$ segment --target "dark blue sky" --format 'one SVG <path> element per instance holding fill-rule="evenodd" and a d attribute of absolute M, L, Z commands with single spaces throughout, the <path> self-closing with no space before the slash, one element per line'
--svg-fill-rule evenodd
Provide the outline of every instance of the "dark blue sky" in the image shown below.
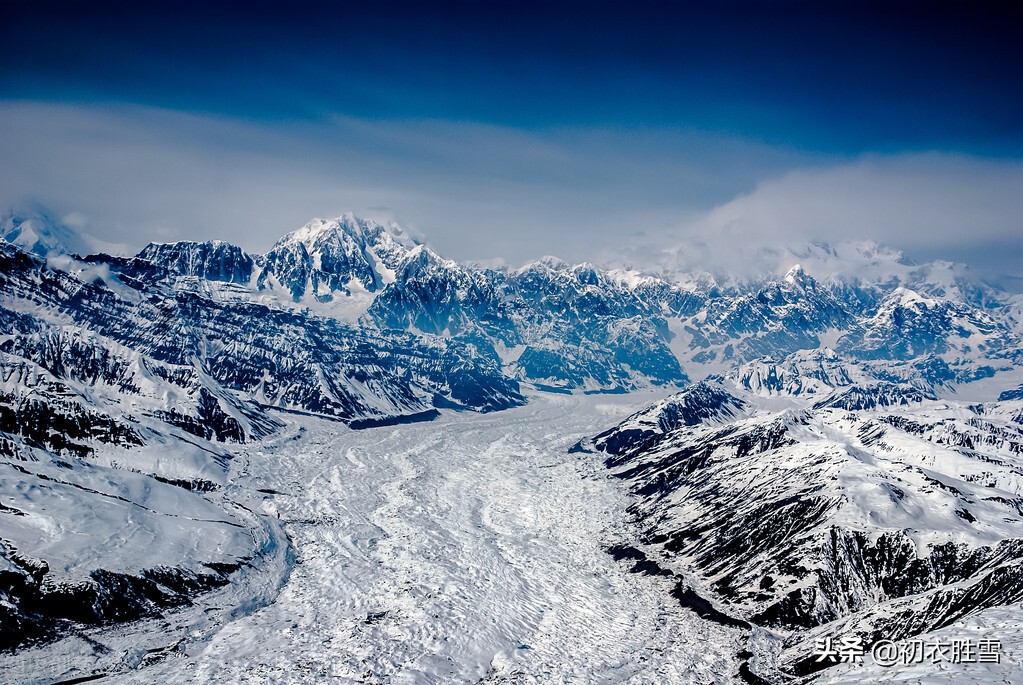
<path fill-rule="evenodd" d="M 1011 3 L 883 2 L 724 2 L 720 3 L 530 2 L 382 2 L 352 3 L 215 3 L 159 2 L 89 3 L 6 2 L 0 86 L 7 97 L 53 100 L 130 102 L 264 120 L 291 118 L 315 120 L 336 113 L 369 118 L 471 120 L 525 128 L 556 125 L 685 126 L 821 150 L 848 153 L 910 148 L 967 150 L 991 154 L 1018 154 L 1023 140 L 1023 25 Z"/>
<path fill-rule="evenodd" d="M 600 196 L 619 186 L 633 214 L 656 208 L 661 227 L 725 203 L 793 170 L 863 164 L 864 159 L 937 154 L 1010 167 L 1013 172 L 1023 155 L 1023 25 L 1011 2 L 778 2 L 662 3 L 556 2 L 193 3 L 3 2 L 0 23 L 0 103 L 14 119 L 40 121 L 40 111 L 104 113 L 107 128 L 148 128 L 172 149 L 193 144 L 215 154 L 223 127 L 248 127 L 224 157 L 258 147 L 269 170 L 276 154 L 285 168 L 302 155 L 327 178 L 337 171 L 329 159 L 356 158 L 381 198 L 388 177 L 403 178 L 393 193 L 437 197 L 437 187 L 417 186 L 406 178 L 434 170 L 455 186 L 492 160 L 494 184 L 507 183 L 505 200 L 495 184 L 482 190 L 492 211 L 524 211 L 533 223 L 555 201 L 522 189 L 538 176 L 557 175 L 546 187 L 566 186 L 566 202 L 557 213 L 568 247 L 582 235 L 571 224 L 593 223 L 593 216 L 570 210 L 588 166 L 621 163 L 678 175 L 656 195 L 648 182 L 620 173 L 591 181 Z M 428 230 L 439 228 L 442 205 L 393 201 L 384 208 Z M 506 143 L 486 156 L 438 150 L 446 140 L 486 139 L 487 129 Z M 338 203 L 366 205 L 370 196 L 353 190 L 354 169 L 336 177 Z M 465 227 L 487 213 L 460 218 L 454 196 L 447 222 Z M 154 111 L 191 117 L 189 124 L 148 121 Z M 78 212 L 72 196 L 49 198 L 43 187 L 38 198 Z M 176 222 L 165 210 L 159 221 L 172 233 L 195 218 Z M 117 216 L 92 207 L 82 210 L 113 225 Z M 515 152 L 536 144 L 541 156 L 518 160 Z M 64 124 L 58 135 L 31 128 L 42 139 L 72 135 Z M 12 183 L 26 185 L 43 173 L 37 169 Z M 334 209 L 318 199 L 306 214 Z M 371 127 L 368 138 L 351 128 Z"/>

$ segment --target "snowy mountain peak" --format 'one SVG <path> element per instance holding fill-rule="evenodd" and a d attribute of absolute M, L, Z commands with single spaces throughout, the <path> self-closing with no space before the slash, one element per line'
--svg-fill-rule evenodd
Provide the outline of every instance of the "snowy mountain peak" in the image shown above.
<path fill-rule="evenodd" d="M 845 284 L 889 289 L 898 286 L 907 287 L 925 295 L 984 305 L 998 301 L 998 294 L 971 278 L 967 265 L 941 260 L 920 264 L 908 258 L 899 249 L 869 241 L 848 242 L 834 244 L 813 243 L 797 248 L 789 248 L 788 253 L 804 270 L 826 284 Z"/>
<path fill-rule="evenodd" d="M 630 269 L 614 269 L 606 272 L 606 274 L 613 282 L 622 287 L 632 290 L 645 286 L 656 286 L 663 283 L 663 281 L 654 276 L 648 275 L 636 270 Z"/>
<path fill-rule="evenodd" d="M 409 265 L 415 265 L 421 269 L 431 269 L 440 268 L 448 270 L 459 269 L 459 264 L 455 261 L 446 259 L 427 246 L 419 244 L 417 244 L 407 252 L 405 259 L 405 263 Z"/>
<path fill-rule="evenodd" d="M 85 255 L 91 251 L 85 240 L 72 229 L 62 224 L 40 209 L 30 210 L 17 210 L 11 209 L 6 212 L 0 220 L 0 238 L 17 246 L 26 251 L 45 256 L 52 254 L 74 254 Z"/>
<path fill-rule="evenodd" d="M 816 285 L 816 281 L 806 272 L 800 264 L 796 264 L 784 275 L 784 281 L 793 286 L 803 289 Z"/>
<path fill-rule="evenodd" d="M 326 220 L 316 218 L 297 230 L 285 235 L 275 246 L 290 243 L 301 243 L 311 253 L 321 246 L 334 242 L 346 242 L 353 241 L 361 246 L 371 245 L 381 242 L 397 245 L 410 250 L 421 243 L 395 223 L 383 225 L 371 220 L 363 219 L 351 213 L 346 213 L 332 219 Z"/>
<path fill-rule="evenodd" d="M 570 268 L 570 265 L 565 261 L 555 256 L 546 255 L 533 262 L 527 264 L 520 269 L 521 273 L 532 270 L 551 270 L 558 271 Z"/>
<path fill-rule="evenodd" d="M 259 288 L 277 289 L 275 283 L 287 289 L 295 303 L 311 298 L 320 303 L 336 301 L 340 297 L 347 297 L 357 292 L 376 292 L 394 280 L 396 271 L 424 244 L 395 224 L 383 225 L 348 213 L 330 220 L 314 219 L 301 228 L 282 237 L 262 259 L 264 270 L 258 277 Z"/>
<path fill-rule="evenodd" d="M 939 305 L 939 301 L 933 298 L 926 298 L 916 291 L 905 287 L 897 287 L 889 296 L 885 304 L 890 307 L 897 306 L 903 308 L 932 308 Z"/>

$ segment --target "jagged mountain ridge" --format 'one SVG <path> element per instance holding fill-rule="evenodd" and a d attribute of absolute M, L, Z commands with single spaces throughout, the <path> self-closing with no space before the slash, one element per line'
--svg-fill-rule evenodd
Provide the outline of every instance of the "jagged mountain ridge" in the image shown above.
<path fill-rule="evenodd" d="M 52 326 L 77 326 L 81 334 L 99 333 L 98 349 L 121 346 L 153 363 L 190 367 L 189 411 L 176 394 L 162 414 L 180 427 L 198 422 L 208 426 L 202 437 L 241 439 L 263 420 L 261 404 L 299 409 L 350 420 L 386 418 L 450 405 L 487 410 L 518 402 L 516 381 L 558 391 L 620 392 L 648 385 L 685 384 L 688 370 L 738 377 L 743 388 L 768 397 L 820 393 L 852 384 L 911 384 L 924 398 L 1017 368 L 1023 352 L 1013 301 L 991 293 L 980 308 L 963 299 L 918 294 L 897 280 L 884 284 L 819 283 L 798 265 L 780 279 L 723 289 L 711 280 L 693 279 L 684 283 L 546 258 L 519 269 L 479 269 L 446 260 L 399 228 L 345 215 L 329 221 L 315 220 L 279 240 L 266 255 L 252 255 L 226 242 L 150 244 L 134 258 L 95 255 L 80 259 L 53 256 L 30 265 L 8 249 L 4 295 L 20 298 L 19 307 L 4 309 L 8 334 L 68 337 Z M 56 378 L 76 373 L 97 380 L 91 361 L 72 354 L 65 365 L 58 355 L 48 362 Z M 44 359 L 37 343 L 14 337 L 3 348 L 36 364 Z M 33 320 L 37 307 L 57 315 Z M 53 349 L 77 350 L 73 340 Z M 920 267 L 909 273 L 919 286 Z M 948 285 L 943 275 L 932 291 Z M 258 332 L 247 320 L 262 321 Z"/>
<path fill-rule="evenodd" d="M 200 376 L 214 394 L 232 394 L 258 415 L 262 405 L 301 409 L 343 419 L 382 418 L 432 408 L 435 397 L 445 395 L 448 403 L 487 411 L 521 401 L 513 383 L 500 377 L 496 361 L 457 340 L 424 340 L 406 333 L 359 329 L 336 320 L 289 309 L 276 309 L 254 302 L 219 301 L 187 289 L 172 289 L 133 268 L 137 260 L 102 262 L 108 277 L 91 279 L 94 266 L 78 262 L 78 272 L 53 268 L 24 253 L 4 253 L 2 276 L 9 324 L 7 348 L 32 358 L 38 346 L 29 340 L 41 335 L 66 333 L 71 327 L 94 335 L 100 347 L 122 346 L 142 356 L 149 369 L 167 365 L 189 369 Z M 76 366 L 74 357 L 49 356 L 55 374 L 94 373 Z M 486 398 L 486 387 L 498 394 Z"/>
<path fill-rule="evenodd" d="M 206 264 L 218 246 L 208 243 L 179 243 L 172 247 L 148 246 L 138 258 L 167 270 L 180 287 L 206 287 L 220 296 L 264 301 L 309 308 L 367 326 L 468 339 L 499 354 L 508 376 L 563 390 L 619 391 L 651 384 L 684 383 L 691 374 L 699 378 L 767 357 L 778 359 L 803 350 L 832 350 L 876 376 L 891 380 L 921 377 L 933 387 L 950 386 L 983 378 L 1014 366 L 1020 357 L 1020 325 L 1010 297 L 966 280 L 943 264 L 901 268 L 876 281 L 831 278 L 820 283 L 797 265 L 781 278 L 720 287 L 713 279 L 667 279 L 562 262 L 549 257 L 519 269 L 474 268 L 446 260 L 396 227 L 385 227 L 347 215 L 331 221 L 315 221 L 279 241 L 266 255 L 236 254 L 229 275 L 182 264 L 178 252 L 192 250 L 187 264 Z"/>
<path fill-rule="evenodd" d="M 984 609 L 1023 600 L 1023 434 L 1019 400 L 968 406 L 929 399 L 910 387 L 849 384 L 808 406 L 814 395 L 781 409 L 757 396 L 713 382 L 701 382 L 641 412 L 580 446 L 604 454 L 611 473 L 627 482 L 637 498 L 631 509 L 642 531 L 643 542 L 663 565 L 693 582 L 731 614 L 771 629 L 779 639 L 765 676 L 806 675 L 832 664 L 815 659 L 815 640 L 857 635 L 868 645 L 881 638 L 898 640 L 939 628 Z M 682 406 L 687 420 L 677 420 Z"/>
<path fill-rule="evenodd" d="M 129 261 L 95 256 L 90 261 L 109 264 L 120 274 L 141 283 L 163 283 L 173 288 L 197 290 L 216 298 L 260 302 L 287 309 L 305 308 L 367 327 L 406 330 L 422 335 L 464 339 L 485 348 L 502 359 L 509 377 L 563 390 L 621 391 L 650 384 L 683 383 L 688 379 L 666 345 L 671 333 L 652 305 L 602 271 L 586 264 L 576 268 L 552 259 L 514 271 L 471 268 L 445 259 L 395 226 L 382 226 L 347 214 L 332 221 L 316 220 L 279 240 L 266 255 L 252 255 L 222 242 L 151 244 Z"/>

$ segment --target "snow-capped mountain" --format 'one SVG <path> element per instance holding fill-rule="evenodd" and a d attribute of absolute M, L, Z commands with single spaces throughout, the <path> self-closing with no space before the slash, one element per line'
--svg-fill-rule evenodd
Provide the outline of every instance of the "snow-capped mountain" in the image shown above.
<path fill-rule="evenodd" d="M 0 238 L 24 250 L 44 257 L 50 254 L 72 254 L 85 255 L 91 251 L 87 242 L 76 232 L 56 220 L 44 208 L 35 208 L 18 211 L 9 210 L 0 217 Z"/>
<path fill-rule="evenodd" d="M 656 265 L 663 279 L 675 282 L 704 282 L 723 290 L 747 289 L 753 284 L 780 279 L 796 263 L 829 289 L 847 288 L 866 292 L 886 292 L 900 286 L 932 296 L 961 300 L 980 306 L 989 301 L 991 289 L 980 283 L 971 273 L 968 265 L 941 260 L 919 263 L 898 249 L 871 241 L 841 241 L 836 243 L 812 242 L 755 246 L 734 245 L 731 250 L 738 256 L 730 261 L 743 266 L 738 270 L 722 272 L 718 266 L 713 274 L 705 270 L 722 259 L 705 244 L 687 245 L 665 251 L 658 257 L 642 260 Z"/>
<path fill-rule="evenodd" d="M 348 215 L 329 221 L 316 220 L 280 239 L 266 255 L 250 255 L 239 248 L 222 242 L 150 244 L 132 260 L 92 257 L 90 263 L 107 264 L 123 279 L 130 279 L 141 286 L 160 284 L 177 292 L 188 291 L 222 302 L 257 302 L 278 310 L 312 311 L 366 329 L 407 331 L 417 336 L 468 341 L 501 363 L 508 377 L 560 390 L 621 391 L 643 386 L 686 382 L 687 378 L 668 346 L 671 336 L 660 305 L 592 265 L 571 266 L 550 257 L 517 270 L 498 271 L 465 266 L 445 259 L 395 226 L 384 226 Z"/>
<path fill-rule="evenodd" d="M 263 440 L 283 427 L 282 412 L 299 411 L 337 419 L 355 427 L 434 417 L 437 407 L 489 412 L 523 403 L 517 383 L 502 375 L 497 358 L 464 341 L 348 324 L 291 307 L 270 307 L 249 295 L 245 270 L 252 265 L 238 249 L 222 243 L 149 246 L 139 258 L 40 257 L 0 242 L 0 463 L 3 505 L 2 649 L 64 634 L 75 627 L 142 618 L 191 603 L 193 596 L 279 564 L 282 536 L 273 524 L 225 500 L 232 453 L 223 444 Z M 136 530 L 119 550 L 100 546 L 88 552 L 75 541 L 121 530 Z M 147 539 L 160 544 L 136 551 Z"/>
<path fill-rule="evenodd" d="M 791 354 L 837 353 L 836 369 L 892 381 L 918 379 L 934 388 L 949 388 L 1014 368 L 1021 338 L 1018 314 L 1008 296 L 970 282 L 950 264 L 911 265 L 898 253 L 872 245 L 858 246 L 850 263 L 875 266 L 870 279 L 832 274 L 822 283 L 797 263 L 782 277 L 720 287 L 712 277 L 661 278 L 546 258 L 518 269 L 486 269 L 448 261 L 398 228 L 345 215 L 329 221 L 316 220 L 280 239 L 266 255 L 250 255 L 235 246 L 220 242 L 149 245 L 133 260 L 106 260 L 123 277 L 189 291 L 223 302 L 256 302 L 276 309 L 309 310 L 363 329 L 404 330 L 418 336 L 465 340 L 499 361 L 505 376 L 551 389 L 622 392 L 642 386 L 685 383 L 690 377 L 732 373 L 740 366 L 764 359 L 783 360 Z M 817 244 L 801 255 L 816 263 L 850 262 L 848 245 L 838 250 Z"/>
<path fill-rule="evenodd" d="M 848 386 L 867 377 L 866 373 L 852 361 L 841 357 L 829 348 L 809 350 L 800 350 L 780 360 L 764 357 L 740 365 L 732 372 L 732 378 L 738 386 L 749 392 L 766 397 L 805 396 L 832 392 L 836 388 Z"/>
<path fill-rule="evenodd" d="M 358 291 L 375 292 L 394 279 L 393 271 L 418 244 L 396 225 L 384 226 L 348 214 L 329 221 L 315 220 L 279 240 L 261 260 L 262 271 L 258 282 L 262 288 L 283 287 L 297 302 L 307 297 L 321 301 L 329 301 L 341 295 L 349 296 Z"/>
<path fill-rule="evenodd" d="M 855 637 L 868 646 L 880 639 L 900 640 L 942 627 L 986 609 L 1023 600 L 1023 433 L 1018 400 L 974 405 L 937 401 L 910 386 L 881 383 L 865 386 L 849 384 L 811 405 L 795 401 L 785 409 L 754 394 L 704 381 L 638 413 L 580 446 L 604 454 L 611 473 L 627 482 L 637 498 L 632 507 L 647 552 L 730 615 L 773 631 L 773 652 L 758 655 L 757 669 L 767 678 L 813 673 L 835 662 L 816 658 L 815 645 L 825 638 Z M 753 385 L 757 391 L 805 388 L 769 374 L 770 382 Z M 746 372 L 737 379 L 745 386 L 752 376 Z"/>

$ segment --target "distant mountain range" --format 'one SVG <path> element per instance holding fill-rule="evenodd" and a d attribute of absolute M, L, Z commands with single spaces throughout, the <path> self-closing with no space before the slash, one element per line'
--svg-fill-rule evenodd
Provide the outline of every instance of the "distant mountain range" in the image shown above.
<path fill-rule="evenodd" d="M 923 397 L 1000 392 L 1012 392 L 1023 380 L 1023 299 L 969 281 L 942 263 L 909 268 L 897 253 L 865 244 L 858 255 L 874 261 L 872 280 L 838 272 L 818 281 L 797 264 L 781 278 L 721 286 L 710 276 L 655 277 L 546 258 L 517 269 L 480 268 L 448 261 L 401 229 L 346 215 L 328 221 L 316 220 L 280 239 L 265 255 L 254 255 L 224 241 L 149 244 L 137 256 L 81 255 L 73 231 L 36 212 L 10 212 L 3 220 L 0 247 L 0 346 L 8 378 L 35 379 L 6 384 L 11 408 L 24 403 L 29 389 L 61 417 L 94 415 L 116 435 L 144 442 L 142 426 L 168 425 L 214 440 L 247 440 L 272 430 L 274 409 L 311 412 L 359 425 L 427 415 L 438 407 L 489 411 L 522 403 L 521 384 L 556 392 L 624 392 L 648 386 L 683 386 L 693 378 L 724 378 L 757 395 L 819 395 L 836 388 L 888 383 Z M 68 439 L 81 451 L 102 435 L 58 438 L 24 434 L 25 428 L 5 436 L 10 445 L 49 445 L 48 440 Z M 818 245 L 808 254 L 819 262 L 828 249 Z"/>

